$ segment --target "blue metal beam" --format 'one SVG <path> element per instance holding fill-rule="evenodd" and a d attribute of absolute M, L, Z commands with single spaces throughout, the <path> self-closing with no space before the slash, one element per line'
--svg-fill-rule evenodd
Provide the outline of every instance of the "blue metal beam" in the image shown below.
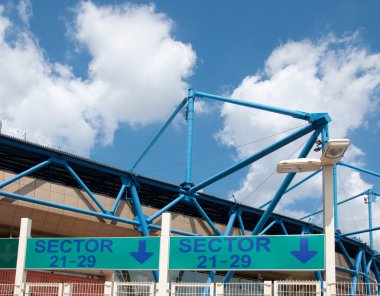
<path fill-rule="evenodd" d="M 295 175 L 295 173 L 288 173 L 285 179 L 276 193 L 268 207 L 253 230 L 252 235 L 257 235 L 261 230 L 264 226 L 270 217 L 273 212 L 274 208 L 276 207 Z M 305 145 L 300 154 L 298 158 L 305 158 L 308 154 L 312 148 L 321 131 L 320 127 L 312 134 Z"/>
<path fill-rule="evenodd" d="M 127 186 L 126 184 L 123 184 L 121 188 L 113 205 L 110 211 L 111 214 L 114 215 L 117 208 L 124 193 L 125 193 Z"/>
<path fill-rule="evenodd" d="M 195 186 L 191 187 L 188 194 L 191 194 L 219 180 L 245 167 L 258 160 L 275 151 L 297 139 L 303 136 L 316 129 L 317 129 L 319 134 L 320 130 L 319 128 L 321 125 L 326 123 L 326 118 L 322 118 L 316 122 L 312 125 L 307 126 L 293 133 L 255 154 L 233 165 L 229 168 L 217 174 Z M 314 138 L 314 136 L 311 137 Z"/>
<path fill-rule="evenodd" d="M 265 229 L 261 231 L 258 235 L 263 235 L 273 226 L 278 222 L 277 220 L 273 220 Z"/>
<path fill-rule="evenodd" d="M 133 225 L 138 226 L 140 223 L 136 221 L 119 217 L 104 213 L 101 213 L 97 212 L 69 206 L 48 201 L 36 199 L 36 198 L 26 196 L 8 192 L 2 191 L 0 191 L 0 195 L 15 199 L 21 200 L 24 201 L 43 205 L 57 208 L 83 214 L 93 216 L 100 218 L 107 219 L 119 222 L 127 223 Z"/>
<path fill-rule="evenodd" d="M 369 276 L 367 266 L 366 256 L 365 252 L 363 252 L 362 259 L 362 270 L 364 273 L 363 278 L 364 276 L 364 282 L 366 283 L 365 287 L 366 286 L 367 295 L 369 295 L 371 294 L 370 289 L 370 284 L 369 286 L 370 281 L 369 280 Z"/>
<path fill-rule="evenodd" d="M 305 182 L 313 177 L 322 171 L 322 169 L 319 169 L 308 176 L 287 189 L 284 194 L 288 193 L 289 192 Z M 270 200 L 268 201 L 259 207 L 259 209 L 261 209 L 268 205 L 272 200 Z"/>
<path fill-rule="evenodd" d="M 356 293 L 356 285 L 358 280 L 359 272 L 360 274 L 361 259 L 363 254 L 363 250 L 360 250 L 357 255 L 356 257 L 355 264 L 355 271 L 353 275 L 352 280 L 350 292 L 351 295 L 355 295 Z"/>
<path fill-rule="evenodd" d="M 30 168 L 23 172 L 18 174 L 15 176 L 9 179 L 4 181 L 5 182 L 0 183 L 0 189 L 12 183 L 17 180 L 21 179 L 21 178 L 26 176 L 46 166 L 52 162 L 52 160 L 50 159 L 45 161 L 44 161 L 41 163 L 31 168 Z"/>
<path fill-rule="evenodd" d="M 241 230 L 243 236 L 244 235 L 245 237 L 246 233 L 244 223 L 241 216 L 242 213 L 241 210 L 239 210 L 237 218 L 238 218 L 239 225 Z"/>
<path fill-rule="evenodd" d="M 284 224 L 280 219 L 279 223 L 285 235 L 288 235 L 288 233 Z"/>
<path fill-rule="evenodd" d="M 357 231 L 348 233 L 340 234 L 338 235 L 341 237 L 345 237 L 358 234 L 368 232 L 380 230 L 380 227 L 374 227 L 374 228 L 362 230 Z"/>
<path fill-rule="evenodd" d="M 194 91 L 189 89 L 187 107 L 187 128 L 188 126 L 187 135 L 187 141 L 186 162 L 185 187 L 185 188 L 189 188 L 191 187 L 192 171 L 192 152 L 193 140 L 194 108 Z"/>
<path fill-rule="evenodd" d="M 354 265 L 353 261 L 352 261 L 350 256 L 347 251 L 342 242 L 339 238 L 338 240 L 338 244 L 341 250 L 342 251 L 346 261 L 347 261 L 348 264 L 351 269 L 354 269 L 355 266 Z"/>
<path fill-rule="evenodd" d="M 220 231 L 217 229 L 215 225 L 211 220 L 203 209 L 200 205 L 196 199 L 197 198 L 192 197 L 191 199 L 193 203 L 202 216 L 206 221 L 209 225 L 216 235 L 221 235 Z"/>
<path fill-rule="evenodd" d="M 100 218 L 130 224 L 137 227 L 141 224 L 137 221 L 127 219 L 109 214 L 107 213 L 105 214 L 97 212 L 69 206 L 48 201 L 40 200 L 35 198 L 17 194 L 3 191 L 0 191 L 0 196 L 3 196 L 14 199 L 43 205 L 57 208 L 65 210 L 79 213 Z M 190 236 L 199 236 L 199 234 L 190 233 L 176 229 L 172 229 L 171 232 L 181 235 Z M 161 226 L 157 225 L 150 225 L 150 228 L 158 230 L 161 230 Z"/>
<path fill-rule="evenodd" d="M 380 177 L 380 173 L 375 172 L 370 170 L 365 169 L 354 166 L 341 161 L 340 162 L 336 164 L 341 165 L 355 170 L 361 172 L 378 177 Z"/>
<path fill-rule="evenodd" d="M 149 230 L 147 222 L 141 206 L 140 200 L 137 191 L 135 184 L 131 184 L 130 190 L 133 202 L 133 206 L 136 213 L 139 221 L 140 223 L 140 230 L 143 236 L 148 237 L 149 235 Z M 159 275 L 158 271 L 153 271 L 153 275 L 155 279 L 157 283 L 159 279 Z"/>
<path fill-rule="evenodd" d="M 228 222 L 224 234 L 223 232 L 223 236 L 228 236 L 230 235 L 235 221 L 238 214 L 237 210 L 235 209 L 233 209 L 230 213 L 229 221 Z M 216 271 L 211 271 L 208 278 L 207 283 L 212 283 L 214 280 L 216 273 Z M 202 294 L 204 296 L 205 296 L 207 291 L 205 289 Z"/>
<path fill-rule="evenodd" d="M 142 160 L 146 155 L 155 143 L 166 129 L 180 111 L 182 109 L 186 102 L 186 99 L 184 99 L 179 105 L 169 118 L 164 125 L 157 134 L 138 159 L 133 165 L 130 170 L 130 171 L 134 171 L 135 169 Z"/>
<path fill-rule="evenodd" d="M 107 211 L 94 195 L 92 193 L 82 180 L 80 178 L 70 166 L 67 162 L 64 162 L 63 164 L 64 166 L 78 183 L 86 192 L 89 196 L 100 209 L 103 213 L 106 213 Z"/>
<path fill-rule="evenodd" d="M 367 191 L 365 191 L 359 194 L 349 198 L 342 201 L 338 202 L 338 205 L 340 205 L 347 202 L 352 200 L 356 198 L 364 195 L 367 194 Z M 312 216 L 323 212 L 323 210 L 319 210 L 315 212 L 307 215 L 299 219 L 302 220 L 303 220 Z"/>
<path fill-rule="evenodd" d="M 144 236 L 149 236 L 149 230 L 147 222 L 141 206 L 139 197 L 137 192 L 136 187 L 134 184 L 131 184 L 130 190 L 132 199 L 133 201 L 133 206 L 139 221 L 140 222 L 141 232 L 143 235 Z"/>
<path fill-rule="evenodd" d="M 158 217 L 163 213 L 167 211 L 181 201 L 185 196 L 186 195 L 181 194 L 181 195 L 164 207 L 160 210 L 155 213 L 155 214 L 148 218 L 147 217 L 147 222 L 150 223 Z"/>
<path fill-rule="evenodd" d="M 373 228 L 372 223 L 372 204 L 373 198 L 372 194 L 370 190 L 368 190 L 368 196 L 367 200 L 368 210 L 368 217 L 369 229 L 371 229 Z M 373 232 L 371 231 L 369 232 L 370 244 L 370 248 L 373 249 Z"/>
<path fill-rule="evenodd" d="M 239 105 L 252 108 L 271 112 L 289 116 L 296 118 L 306 120 L 310 120 L 312 116 L 308 113 L 299 111 L 292 111 L 284 109 L 271 106 L 254 103 L 251 103 L 247 101 L 241 101 L 216 95 L 196 91 L 195 93 L 196 97 L 203 98 L 207 98 L 232 104 Z"/>

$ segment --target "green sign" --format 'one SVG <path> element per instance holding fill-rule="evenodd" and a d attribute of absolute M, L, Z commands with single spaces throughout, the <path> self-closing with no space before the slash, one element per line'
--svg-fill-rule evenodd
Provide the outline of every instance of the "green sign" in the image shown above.
<path fill-rule="evenodd" d="M 146 238 L 140 237 L 138 238 L 53 238 L 45 239 L 29 238 L 27 244 L 27 251 L 25 268 L 30 269 L 128 269 L 149 270 L 158 269 L 160 237 L 152 237 Z"/>
<path fill-rule="evenodd" d="M 15 269 L 16 267 L 18 248 L 18 239 L 9 238 L 5 239 L 1 238 L 0 241 L 0 269 Z"/>
<path fill-rule="evenodd" d="M 286 236 L 233 236 L 225 237 L 221 236 L 215 237 L 172 237 L 170 244 L 170 254 L 169 269 L 178 270 L 322 270 L 325 268 L 324 259 L 324 235 L 288 235 Z"/>

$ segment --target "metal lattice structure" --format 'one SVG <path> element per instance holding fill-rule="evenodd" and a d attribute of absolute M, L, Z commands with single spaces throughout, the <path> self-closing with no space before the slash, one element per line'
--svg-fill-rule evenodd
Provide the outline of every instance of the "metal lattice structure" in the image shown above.
<path fill-rule="evenodd" d="M 272 213 L 284 194 L 297 187 L 318 173 L 318 171 L 290 187 L 296 173 L 288 173 L 271 200 L 258 209 L 202 193 L 202 189 L 246 167 L 294 141 L 304 136 L 310 136 L 297 157 L 305 158 L 312 149 L 317 139 L 321 137 L 323 145 L 329 140 L 328 125 L 331 120 L 327 113 L 310 113 L 289 110 L 237 100 L 195 91 L 189 90 L 188 97 L 183 100 L 129 171 L 99 163 L 54 149 L 4 135 L 0 135 L 0 168 L 17 174 L 0 184 L 0 195 L 12 199 L 70 211 L 103 219 L 125 223 L 135 226 L 143 236 L 149 236 L 152 231 L 161 229 L 160 225 L 155 223 L 163 212 L 171 211 L 203 219 L 214 235 L 230 235 L 233 227 L 239 228 L 243 235 L 248 235 L 248 230 L 252 230 L 252 235 L 273 234 L 285 234 L 322 233 L 321 228 L 299 220 Z M 214 100 L 266 111 L 292 117 L 307 122 L 307 126 L 302 127 L 258 152 L 197 184 L 192 184 L 192 159 L 194 108 L 194 99 Z M 135 173 L 136 168 L 176 116 L 186 106 L 187 116 L 187 144 L 186 167 L 184 182 L 178 185 L 157 180 Z M 352 290 L 354 291 L 360 275 L 365 283 L 380 282 L 378 253 L 373 250 L 372 232 L 380 229 L 372 226 L 372 201 L 378 194 L 372 191 L 367 191 L 350 199 L 364 195 L 368 196 L 368 209 L 370 214 L 369 229 L 345 234 L 337 232 L 336 237 L 337 250 L 343 255 L 349 267 L 337 266 L 337 269 L 352 274 Z M 45 200 L 23 194 L 6 191 L 5 187 L 26 176 L 30 176 L 83 189 L 97 207 L 85 209 Z M 120 216 L 116 213 L 122 199 L 126 200 L 133 208 L 137 217 L 130 219 Z M 370 246 L 347 237 L 363 232 L 369 232 L 371 236 Z M 103 194 L 114 199 L 112 208 L 108 211 L 95 194 Z M 341 162 L 337 165 L 345 166 L 380 178 L 380 174 Z M 144 205 L 159 209 L 148 217 L 142 210 Z M 182 235 L 197 235 L 199 234 L 176 229 L 171 232 Z M 215 223 L 227 225 L 222 234 Z M 228 282 L 233 272 L 227 272 L 223 282 Z M 335 199 L 336 215 L 338 205 L 349 200 L 338 203 L 335 189 Z M 209 282 L 213 282 L 216 272 L 210 272 Z M 316 272 L 316 278 L 322 282 L 321 272 Z M 336 180 L 336 166 L 334 166 L 334 177 Z"/>

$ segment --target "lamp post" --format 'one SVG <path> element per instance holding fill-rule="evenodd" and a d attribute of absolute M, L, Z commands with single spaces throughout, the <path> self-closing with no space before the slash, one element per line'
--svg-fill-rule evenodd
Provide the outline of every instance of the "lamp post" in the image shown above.
<path fill-rule="evenodd" d="M 326 296 L 335 295 L 336 272 L 335 268 L 335 240 L 334 217 L 334 190 L 333 167 L 336 163 L 340 161 L 349 145 L 351 144 L 351 141 L 347 139 L 340 139 L 338 140 L 329 140 L 324 150 L 320 160 L 310 158 L 286 160 L 282 161 L 277 164 L 277 173 L 296 173 L 300 172 L 317 171 L 322 165 L 323 175 L 323 226 L 325 238 L 325 280 L 327 285 L 331 285 L 329 289 L 326 290 Z"/>

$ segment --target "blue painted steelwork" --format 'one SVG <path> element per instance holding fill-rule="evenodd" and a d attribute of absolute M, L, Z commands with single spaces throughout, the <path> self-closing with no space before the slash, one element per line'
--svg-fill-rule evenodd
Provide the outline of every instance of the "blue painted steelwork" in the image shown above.
<path fill-rule="evenodd" d="M 321 296 L 324 296 L 324 283 L 322 275 L 320 271 L 316 271 L 315 274 L 316 279 L 320 282 L 321 290 Z"/>
<path fill-rule="evenodd" d="M 369 170 L 357 167 L 358 166 L 351 165 L 341 161 L 336 164 L 347 167 L 355 170 L 361 172 L 378 177 L 380 177 L 380 173 L 379 173 Z"/>
<path fill-rule="evenodd" d="M 247 101 L 241 101 L 216 95 L 196 91 L 195 93 L 196 97 L 203 98 L 207 98 L 215 100 L 234 104 L 243 106 L 257 109 L 271 112 L 289 116 L 296 118 L 310 121 L 312 118 L 311 114 L 305 112 L 297 111 L 292 111 L 280 108 L 278 108 L 271 106 L 253 103 L 251 103 Z"/>
<path fill-rule="evenodd" d="M 148 224 L 145 217 L 141 206 L 139 197 L 137 192 L 136 187 L 134 184 L 131 184 L 130 190 L 132 199 L 133 201 L 133 206 L 138 218 L 143 236 L 149 236 L 149 231 Z"/>
<path fill-rule="evenodd" d="M 8 192 L 2 191 L 0 191 L 0 195 L 3 196 L 24 201 L 52 207 L 79 213 L 87 215 L 94 216 L 100 218 L 107 219 L 119 222 L 127 223 L 132 225 L 139 226 L 139 222 L 132 220 L 119 217 L 104 213 L 101 213 L 93 211 L 83 209 L 69 206 L 48 201 L 36 199 L 37 198 L 30 197 L 23 195 Z"/>
<path fill-rule="evenodd" d="M 209 225 L 216 235 L 221 235 L 220 231 L 219 231 L 211 220 L 203 209 L 200 205 L 196 199 L 197 198 L 192 197 L 191 200 L 199 212 Z"/>
<path fill-rule="evenodd" d="M 51 163 L 53 162 L 51 161 L 53 160 L 49 159 L 19 174 L 9 179 L 4 181 L 5 182 L 0 183 L 0 189 L 30 174 L 40 169 L 41 169 Z"/>
<path fill-rule="evenodd" d="M 273 226 L 277 223 L 277 220 L 273 220 L 266 228 L 261 231 L 258 235 L 263 235 Z"/>
<path fill-rule="evenodd" d="M 227 169 L 202 182 L 197 185 L 190 188 L 189 194 L 191 194 L 229 175 L 247 166 L 271 153 L 314 130 L 318 130 L 318 135 L 320 132 L 319 126 L 327 123 L 326 118 L 322 118 L 316 122 L 312 125 L 307 126 L 291 134 L 266 148 L 259 152 L 241 161 Z M 311 145 L 310 150 L 316 139 L 313 135 L 313 137 L 312 137 L 314 141 Z"/>
<path fill-rule="evenodd" d="M 367 194 L 367 191 L 365 191 L 361 193 L 349 198 L 339 202 L 336 204 L 340 205 L 347 202 L 364 195 Z M 323 212 L 323 210 L 319 210 L 315 212 L 307 215 L 299 219 L 302 220 L 303 220 L 312 216 Z"/>
<path fill-rule="evenodd" d="M 247 236 L 245 229 L 244 223 L 241 216 L 242 212 L 243 211 L 239 208 L 238 212 L 238 216 L 237 216 L 241 232 L 243 233 L 241 234 L 245 236 L 246 234 Z"/>
<path fill-rule="evenodd" d="M 340 238 L 338 236 L 338 244 L 341 250 L 342 251 L 345 258 L 345 259 L 349 265 L 350 268 L 353 269 L 355 268 L 353 267 L 355 267 L 353 262 L 342 242 Z"/>
<path fill-rule="evenodd" d="M 188 139 L 187 162 L 185 181 L 186 186 L 182 188 L 156 180 L 145 178 L 138 179 L 140 184 L 147 184 L 178 193 L 178 197 L 156 213 L 147 219 L 143 212 L 135 185 L 130 189 L 138 221 L 125 219 L 113 215 L 125 191 L 128 186 L 123 182 L 111 211 L 101 213 L 43 201 L 6 192 L 0 192 L 0 195 L 59 208 L 98 217 L 131 224 L 141 229 L 144 235 L 149 235 L 149 229 L 160 229 L 160 226 L 149 223 L 187 197 L 191 199 L 196 207 L 215 233 L 220 234 L 215 225 L 196 199 L 200 199 L 228 206 L 232 204 L 227 201 L 219 200 L 202 194 L 198 194 L 197 191 L 229 175 L 308 133 L 314 131 L 299 157 L 306 157 L 320 130 L 322 129 L 323 148 L 328 137 L 327 123 L 331 120 L 327 114 L 311 114 L 297 111 L 293 111 L 220 97 L 190 90 L 188 98 L 184 99 L 147 148 L 133 166 L 131 170 L 134 170 L 182 108 L 188 101 Z M 249 107 L 290 116 L 309 121 L 311 124 L 272 145 L 260 152 L 242 161 L 220 173 L 190 188 L 192 165 L 191 161 L 192 155 L 191 151 L 193 130 L 193 103 L 197 96 Z M 53 158 L 57 163 L 67 165 L 71 169 L 68 163 L 78 165 L 128 179 L 135 177 L 132 173 L 105 166 L 100 166 L 95 163 L 90 163 L 86 160 L 77 158 L 67 154 L 62 154 L 58 151 L 47 150 L 42 147 L 29 147 L 32 151 L 49 158 Z M 288 174 L 272 201 L 269 208 L 265 211 L 253 233 L 266 224 L 270 216 L 275 219 L 268 229 L 276 223 L 276 219 L 272 211 L 283 194 L 298 186 L 319 172 L 315 172 L 292 187 L 288 188 L 293 177 Z M 229 233 L 237 217 L 243 234 L 246 234 L 241 214 L 243 210 L 246 215 L 252 214 L 261 215 L 259 210 L 240 205 L 238 209 L 231 214 L 224 234 Z M 351 269 L 347 269 L 352 273 L 355 272 L 365 275 L 356 269 L 352 271 L 353 264 L 346 249 L 338 236 L 338 242 L 341 246 L 342 251 Z M 372 266 L 377 279 L 379 281 L 377 266 L 374 259 L 365 266 L 368 271 Z M 299 222 L 285 218 L 277 219 L 277 220 L 286 235 L 287 231 L 283 221 L 297 223 Z M 42 163 L 22 173 L 19 178 L 34 172 L 43 167 Z M 91 197 L 91 192 L 83 182 L 83 187 L 80 179 L 73 170 L 77 178 L 72 174 L 74 178 Z M 172 232 L 184 235 L 197 235 L 195 234 L 173 229 Z M 362 169 L 357 170 L 379 176 L 380 174 Z M 229 271 L 223 281 L 228 281 L 233 274 Z M 12 143 L 16 146 L 23 146 L 23 143 Z M 102 212 L 104 207 L 99 202 Z M 314 226 L 310 225 L 310 233 Z M 5 140 L 0 137 L 0 143 Z M 303 229 L 304 223 L 299 224 Z M 8 180 L 6 184 L 13 182 Z"/>
<path fill-rule="evenodd" d="M 135 170 L 138 165 L 146 155 L 159 138 L 170 124 L 186 103 L 186 99 L 184 99 L 179 105 L 177 108 L 172 114 L 161 129 L 160 130 L 151 142 L 133 165 L 130 170 L 132 172 Z"/>
<path fill-rule="evenodd" d="M 288 233 L 286 228 L 283 222 L 281 221 L 283 220 L 279 220 L 279 225 L 280 223 L 281 228 L 286 236 L 287 234 L 288 236 Z"/>
<path fill-rule="evenodd" d="M 186 164 L 185 185 L 186 188 L 190 188 L 191 186 L 192 172 L 192 157 L 193 135 L 193 131 L 194 109 L 194 92 L 193 90 L 189 90 L 188 96 L 187 109 L 187 124 L 188 128 L 187 137 L 187 145 Z"/>
<path fill-rule="evenodd" d="M 179 196 L 178 197 L 163 208 L 150 217 L 148 219 L 147 217 L 147 222 L 150 223 L 157 218 L 163 213 L 167 211 L 181 201 L 185 196 L 186 195 L 182 194 Z"/>
<path fill-rule="evenodd" d="M 380 227 L 375 227 L 373 228 L 362 230 L 357 231 L 348 233 L 340 234 L 339 235 L 339 236 L 344 237 L 350 236 L 363 233 L 367 232 L 380 230 Z"/>
<path fill-rule="evenodd" d="M 298 182 L 294 185 L 288 188 L 284 193 L 285 194 L 289 192 L 305 182 L 313 177 L 322 171 L 322 169 L 319 169 L 300 181 Z M 270 200 L 268 201 L 259 207 L 259 209 L 261 209 L 268 205 L 272 200 Z"/>
<path fill-rule="evenodd" d="M 92 193 L 89 189 L 75 172 L 66 161 L 63 164 L 64 166 L 78 183 L 86 192 L 89 196 L 95 203 L 103 213 L 106 213 L 107 211 L 98 200 Z"/>
<path fill-rule="evenodd" d="M 283 182 L 273 198 L 267 209 L 255 227 L 252 233 L 252 235 L 257 235 L 261 230 L 264 226 L 268 220 L 274 209 L 277 205 L 284 193 L 287 188 L 293 179 L 295 175 L 295 173 L 289 173 Z M 321 131 L 321 129 L 317 129 L 308 140 L 301 152 L 299 156 L 299 158 L 305 158 L 308 154 L 312 148 Z"/>
<path fill-rule="evenodd" d="M 119 204 L 121 199 L 122 199 L 124 193 L 125 193 L 127 186 L 126 184 L 123 184 L 114 203 L 109 213 L 113 215 L 114 215 L 117 208 Z"/>
<path fill-rule="evenodd" d="M 238 212 L 236 209 L 232 209 L 232 210 L 230 213 L 229 221 L 228 222 L 225 230 L 222 236 L 229 236 L 231 233 L 233 226 L 238 214 Z M 207 281 L 207 283 L 212 283 L 214 280 L 216 273 L 216 271 L 211 271 Z M 205 296 L 208 291 L 208 288 L 207 290 L 205 289 L 202 294 L 203 295 Z"/>
<path fill-rule="evenodd" d="M 372 223 L 372 203 L 374 196 L 373 198 L 372 191 L 370 190 L 368 190 L 367 202 L 368 208 L 368 221 L 369 229 L 371 229 L 373 228 Z M 369 232 L 370 244 L 370 248 L 373 249 L 373 232 L 371 231 Z"/>
<path fill-rule="evenodd" d="M 355 264 L 355 268 L 354 273 L 352 278 L 352 282 L 350 291 L 350 295 L 356 295 L 356 286 L 358 279 L 358 277 L 360 273 L 361 259 L 364 251 L 362 250 L 360 250 L 357 255 L 356 257 Z"/>
<path fill-rule="evenodd" d="M 140 223 L 140 230 L 143 236 L 148 237 L 149 235 L 149 228 L 144 214 L 141 206 L 140 201 L 135 184 L 131 183 L 130 190 L 133 202 L 133 206 L 136 213 L 139 221 Z M 153 275 L 156 282 L 158 282 L 159 278 L 159 274 L 158 271 L 153 271 Z"/>
<path fill-rule="evenodd" d="M 366 289 L 367 295 L 371 295 L 370 288 L 369 282 L 370 284 L 369 277 L 367 268 L 366 255 L 364 251 L 363 250 L 362 261 L 362 270 L 364 273 L 363 277 L 366 284 Z"/>
<path fill-rule="evenodd" d="M 376 282 L 379 283 L 380 283 L 380 275 L 376 260 L 374 260 L 373 263 L 373 270 L 376 278 Z M 380 295 L 380 289 L 378 289 L 378 295 Z"/>

